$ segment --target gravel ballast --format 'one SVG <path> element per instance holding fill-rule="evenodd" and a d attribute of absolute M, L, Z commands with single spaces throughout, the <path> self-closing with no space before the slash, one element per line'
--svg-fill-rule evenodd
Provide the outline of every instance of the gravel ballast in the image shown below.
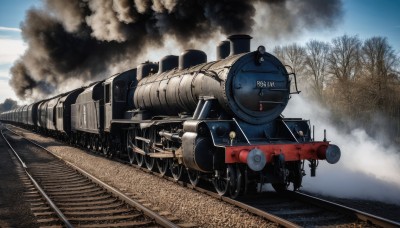
<path fill-rule="evenodd" d="M 120 163 L 105 158 L 55 141 L 51 138 L 47 138 L 26 132 L 24 135 L 36 141 L 57 155 L 83 169 L 109 184 L 115 187 L 133 195 L 135 199 L 140 199 L 151 204 L 151 207 L 158 207 L 162 211 L 167 211 L 173 214 L 187 223 L 192 223 L 205 227 L 276 227 L 278 225 L 249 213 L 241 209 L 204 194 L 183 187 L 173 182 Z"/>

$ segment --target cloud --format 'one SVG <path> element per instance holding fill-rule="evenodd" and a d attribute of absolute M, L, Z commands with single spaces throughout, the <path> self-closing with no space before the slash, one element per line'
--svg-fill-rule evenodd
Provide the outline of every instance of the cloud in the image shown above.
<path fill-rule="evenodd" d="M 21 32 L 21 29 L 17 28 L 7 27 L 1 27 L 0 25 L 0 31 L 8 31 L 17 32 Z"/>
<path fill-rule="evenodd" d="M 27 47 L 25 43 L 21 40 L 19 40 L 3 38 L 4 39 L 0 39 L 0 48 L 1 46 L 0 53 L 0 65 L 7 64 L 11 64 L 21 56 L 25 51 Z"/>
<path fill-rule="evenodd" d="M 1 80 L 0 78 L 0 103 L 3 103 L 6 98 L 11 98 L 15 100 L 17 100 L 17 95 L 16 97 L 15 93 L 9 85 L 8 80 Z"/>

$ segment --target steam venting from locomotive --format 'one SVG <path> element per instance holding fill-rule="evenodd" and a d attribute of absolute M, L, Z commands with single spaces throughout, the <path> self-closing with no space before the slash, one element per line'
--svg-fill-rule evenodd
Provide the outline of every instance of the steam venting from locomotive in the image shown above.
<path fill-rule="evenodd" d="M 287 117 L 297 116 L 299 115 L 312 120 L 312 123 L 317 126 L 315 134 L 317 138 L 323 138 L 323 128 L 329 129 L 328 138 L 341 146 L 342 154 L 342 158 L 334 167 L 326 164 L 321 163 L 319 169 L 318 174 L 312 178 L 307 174 L 303 180 L 304 186 L 303 190 L 325 195 L 329 195 L 344 198 L 354 198 L 370 200 L 376 200 L 384 202 L 389 202 L 400 205 L 399 191 L 400 185 L 400 179 L 398 175 L 400 168 L 398 164 L 400 161 L 400 149 L 393 144 L 384 145 L 383 140 L 371 137 L 362 129 L 352 129 L 350 132 L 343 129 L 338 129 L 336 123 L 331 122 L 329 111 L 317 104 L 305 99 L 300 96 L 293 96 L 292 100 L 283 114 Z"/>
<path fill-rule="evenodd" d="M 56 88 L 69 79 L 77 78 L 83 81 L 99 79 L 111 74 L 112 69 L 118 68 L 122 64 L 131 68 L 137 65 L 137 58 L 144 53 L 153 52 L 158 49 L 162 48 L 167 39 L 173 39 L 184 49 L 217 37 L 222 34 L 227 35 L 238 33 L 249 33 L 262 37 L 283 37 L 305 29 L 333 27 L 342 14 L 342 4 L 340 0 L 326 2 L 315 0 L 303 2 L 292 0 L 218 0 L 191 1 L 177 0 L 90 0 L 56 1 L 45 0 L 43 9 L 32 9 L 28 11 L 25 21 L 21 24 L 22 36 L 29 46 L 24 55 L 15 63 L 11 70 L 12 78 L 10 83 L 18 96 L 22 99 L 34 96 L 39 98 L 53 93 Z M 259 26 L 255 21 L 256 9 L 262 11 L 257 15 L 263 15 Z"/>

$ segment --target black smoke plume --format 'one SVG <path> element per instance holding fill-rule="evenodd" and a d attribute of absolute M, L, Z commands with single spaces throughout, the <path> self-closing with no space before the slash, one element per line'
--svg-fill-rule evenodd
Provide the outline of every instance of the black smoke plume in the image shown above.
<path fill-rule="evenodd" d="M 110 69 L 123 62 L 133 68 L 137 63 L 138 57 L 150 48 L 154 50 L 161 48 L 166 39 L 174 39 L 185 49 L 191 41 L 200 42 L 209 40 L 219 34 L 228 35 L 236 33 L 248 33 L 255 36 L 253 29 L 256 23 L 255 19 L 256 11 L 262 14 L 267 14 L 268 21 L 262 21 L 262 30 L 256 33 L 263 35 L 284 36 L 299 30 L 293 28 L 322 28 L 332 26 L 341 15 L 342 5 L 340 0 L 331 0 L 328 4 L 324 1 L 312 0 L 305 2 L 297 0 L 157 0 L 81 0 L 56 1 L 46 0 L 42 9 L 31 9 L 27 12 L 25 21 L 21 25 L 22 35 L 28 46 L 26 53 L 14 65 L 11 70 L 13 76 L 10 83 L 21 100 L 38 95 L 45 96 L 50 94 L 64 82 L 71 78 L 78 78 L 82 80 L 96 80 L 109 74 Z"/>

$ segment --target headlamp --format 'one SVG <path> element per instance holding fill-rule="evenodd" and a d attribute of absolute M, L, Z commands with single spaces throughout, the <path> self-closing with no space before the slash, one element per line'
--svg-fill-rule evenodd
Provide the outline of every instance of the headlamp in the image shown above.
<path fill-rule="evenodd" d="M 257 50 L 261 55 L 265 54 L 266 50 L 264 46 L 263 47 L 262 45 L 258 47 Z"/>
<path fill-rule="evenodd" d="M 230 139 L 232 140 L 236 138 L 236 132 L 235 131 L 231 131 L 229 134 Z"/>
<path fill-rule="evenodd" d="M 260 65 L 263 61 L 264 63 L 264 55 L 266 52 L 266 50 L 264 46 L 260 45 L 257 49 L 255 56 L 255 60 L 257 65 Z"/>

